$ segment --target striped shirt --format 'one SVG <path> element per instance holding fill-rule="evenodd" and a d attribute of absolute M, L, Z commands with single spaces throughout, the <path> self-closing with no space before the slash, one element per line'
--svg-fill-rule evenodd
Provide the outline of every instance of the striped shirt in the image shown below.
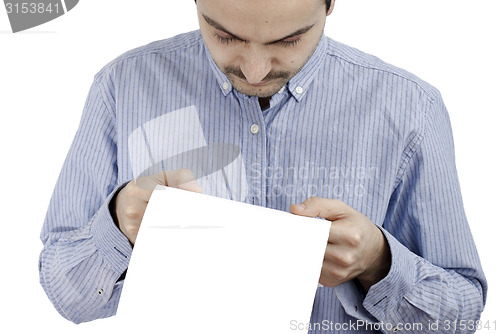
<path fill-rule="evenodd" d="M 365 294 L 354 280 L 335 287 L 318 287 L 310 321 L 306 324 L 290 323 L 291 327 L 310 328 L 311 333 L 360 333 L 389 332 L 396 328 L 401 332 L 413 332 L 420 322 L 425 333 L 430 323 L 439 322 L 441 331 L 446 332 L 445 322 L 479 319 L 486 297 L 486 282 L 464 211 L 455 164 L 453 141 L 448 114 L 438 91 L 427 83 L 401 69 L 323 36 L 308 63 L 271 99 L 268 109 L 261 110 L 257 97 L 244 96 L 234 89 L 212 60 L 198 30 L 129 51 L 108 64 L 96 75 L 85 105 L 80 125 L 55 188 L 41 234 L 43 245 L 39 266 L 41 284 L 57 310 L 67 319 L 79 323 L 115 314 L 132 249 L 127 239 L 114 224 L 108 205 L 115 192 L 132 179 L 164 169 L 191 168 L 204 193 L 289 212 L 290 204 L 299 203 L 312 196 L 340 199 L 366 216 L 381 229 L 389 243 L 392 259 L 389 274 Z"/>

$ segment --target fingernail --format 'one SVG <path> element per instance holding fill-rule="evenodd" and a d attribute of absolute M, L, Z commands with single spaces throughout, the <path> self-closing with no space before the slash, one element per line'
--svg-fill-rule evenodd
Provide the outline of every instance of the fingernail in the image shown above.
<path fill-rule="evenodd" d="M 296 205 L 298 206 L 302 209 L 305 210 L 306 208 L 304 204 L 302 203 Z"/>

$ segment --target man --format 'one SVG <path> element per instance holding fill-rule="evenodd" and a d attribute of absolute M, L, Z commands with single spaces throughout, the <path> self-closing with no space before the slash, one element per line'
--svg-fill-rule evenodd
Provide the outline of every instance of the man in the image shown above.
<path fill-rule="evenodd" d="M 486 282 L 463 209 L 454 162 L 452 135 L 447 113 L 438 91 L 409 73 L 325 37 L 322 30 L 335 2 L 316 0 L 288 1 L 197 0 L 200 31 L 185 34 L 128 52 L 104 67 L 96 76 L 90 92 L 79 129 L 55 189 L 41 236 L 45 246 L 40 258 L 40 282 L 57 309 L 65 317 L 77 323 L 115 314 L 131 251 L 147 204 L 156 183 L 172 186 L 332 221 L 331 230 L 311 319 L 312 332 L 335 331 L 315 324 L 334 323 L 365 323 L 357 328 L 342 327 L 346 332 L 405 331 L 403 324 L 415 323 L 439 325 L 439 330 L 449 332 L 450 324 L 479 319 L 486 297 Z M 204 146 L 212 149 L 222 143 L 237 148 L 233 157 L 210 172 L 198 167 L 204 159 L 185 153 Z"/>

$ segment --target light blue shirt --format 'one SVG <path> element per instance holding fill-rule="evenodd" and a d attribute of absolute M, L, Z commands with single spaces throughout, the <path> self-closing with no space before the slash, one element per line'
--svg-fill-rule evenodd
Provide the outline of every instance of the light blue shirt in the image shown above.
<path fill-rule="evenodd" d="M 194 172 L 205 193 L 288 212 L 290 204 L 299 203 L 311 196 L 340 199 L 365 215 L 382 230 L 389 243 L 392 261 L 389 274 L 364 294 L 355 280 L 333 288 L 317 288 L 310 324 L 292 322 L 286 328 L 310 328 L 312 333 L 357 333 L 392 332 L 395 327 L 401 332 L 429 332 L 428 325 L 438 321 L 442 332 L 452 332 L 454 322 L 478 320 L 486 298 L 486 282 L 464 211 L 456 170 L 452 134 L 448 115 L 438 90 L 411 74 L 323 36 L 313 55 L 297 75 L 271 99 L 269 108 L 262 111 L 256 97 L 245 96 L 235 90 L 210 57 L 199 32 L 195 31 L 129 51 L 108 64 L 96 75 L 84 108 L 80 126 L 63 167 L 51 201 L 41 235 L 44 247 L 40 257 L 40 281 L 52 303 L 65 318 L 78 323 L 115 314 L 124 280 L 120 279 L 127 268 L 132 251 L 130 243 L 113 222 L 108 206 L 110 199 L 121 186 L 136 177 L 164 169 L 200 165 L 200 159 L 212 162 Z M 221 166 L 213 162 L 213 155 L 224 161 Z"/>

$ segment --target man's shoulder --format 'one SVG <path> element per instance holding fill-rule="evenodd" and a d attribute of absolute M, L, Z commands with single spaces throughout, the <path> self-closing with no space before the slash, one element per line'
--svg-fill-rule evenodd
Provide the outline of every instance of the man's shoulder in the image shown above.
<path fill-rule="evenodd" d="M 355 48 L 336 41 L 328 37 L 328 42 L 327 55 L 335 62 L 350 64 L 352 68 L 359 72 L 360 69 L 367 72 L 378 72 L 390 76 L 394 76 L 406 81 L 418 89 L 422 90 L 425 94 L 431 98 L 433 98 L 439 95 L 439 91 L 432 85 L 413 74 L 403 69 L 388 63 L 373 55 L 366 53 Z"/>
<path fill-rule="evenodd" d="M 178 62 L 180 60 L 178 56 L 179 54 L 185 56 L 196 53 L 196 49 L 203 47 L 203 41 L 199 30 L 197 30 L 177 35 L 167 39 L 155 41 L 145 45 L 130 50 L 117 57 L 108 63 L 96 74 L 96 78 L 98 78 L 106 73 L 108 73 L 122 63 L 131 60 L 144 58 L 149 55 L 155 55 L 167 57 L 176 57 Z"/>

